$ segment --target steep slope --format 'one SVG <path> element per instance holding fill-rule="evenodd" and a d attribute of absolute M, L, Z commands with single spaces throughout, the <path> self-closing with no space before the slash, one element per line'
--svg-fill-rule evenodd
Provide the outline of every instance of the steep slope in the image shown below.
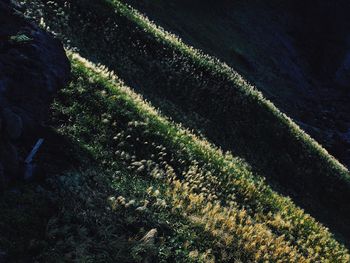
<path fill-rule="evenodd" d="M 68 2 L 58 1 L 31 1 L 26 4 L 32 10 L 28 14 L 45 24 L 71 46 L 78 47 L 83 55 L 94 61 L 105 64 L 115 71 L 130 85 L 142 93 L 171 117 L 189 127 L 198 129 L 223 149 L 232 151 L 246 160 L 258 174 L 266 178 L 279 191 L 292 197 L 294 201 L 335 232 L 345 242 L 350 238 L 350 205 L 346 202 L 350 197 L 349 172 L 297 126 L 229 67 L 184 44 L 174 36 L 164 32 L 135 11 L 118 1 L 80 1 Z"/>
<path fill-rule="evenodd" d="M 0 231 L 0 247 L 8 252 L 8 262 L 30 260 L 48 261 L 119 262 L 205 262 L 259 261 L 278 262 L 349 262 L 348 251 L 336 241 L 326 229 L 292 203 L 290 199 L 278 195 L 262 180 L 251 172 L 244 161 L 223 152 L 164 117 L 149 104 L 127 87 L 112 73 L 100 68 L 73 54 L 71 58 L 73 65 L 73 77 L 70 86 L 62 91 L 53 106 L 51 127 L 61 136 L 47 136 L 50 144 L 40 161 L 51 174 L 42 186 L 22 187 L 21 194 L 11 191 L 5 192 L 5 198 L 19 204 L 22 209 L 14 208 L 1 200 Z M 25 208 L 34 205 L 37 200 L 48 200 L 35 210 L 41 213 L 26 214 Z M 13 226 L 15 221 L 24 233 L 14 234 L 19 230 L 5 225 Z M 36 223 L 39 217 L 44 224 L 40 226 Z M 61 156 L 59 163 L 56 156 Z"/>
<path fill-rule="evenodd" d="M 323 0 L 306 3 L 302 1 L 266 1 L 218 1 L 214 4 L 210 1 L 194 1 L 176 0 L 164 1 L 148 0 L 144 1 L 128 0 L 130 4 L 146 14 L 158 24 L 180 36 L 186 42 L 210 54 L 220 58 L 231 66 L 258 88 L 282 110 L 294 119 L 309 133 L 345 164 L 350 165 L 350 108 L 348 102 L 350 98 L 350 69 L 349 65 L 350 39 L 350 23 L 348 17 L 350 10 L 350 5 L 348 1 L 336 1 Z"/>

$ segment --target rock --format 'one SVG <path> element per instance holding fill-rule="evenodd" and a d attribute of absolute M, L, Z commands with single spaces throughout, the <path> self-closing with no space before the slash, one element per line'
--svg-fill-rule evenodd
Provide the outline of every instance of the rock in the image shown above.
<path fill-rule="evenodd" d="M 140 241 L 144 244 L 149 245 L 153 245 L 155 243 L 155 239 L 157 235 L 158 232 L 157 229 L 151 229 Z"/>
<path fill-rule="evenodd" d="M 13 112 L 8 108 L 6 108 L 3 112 L 3 118 L 5 122 L 6 130 L 7 135 L 12 139 L 14 140 L 18 139 L 21 135 L 22 134 L 23 124 L 22 120 L 20 116 Z"/>
<path fill-rule="evenodd" d="M 0 50 L 0 83 L 1 88 L 0 99 L 0 106 L 15 106 L 24 110 L 32 117 L 33 121 L 40 123 L 46 119 L 49 107 L 54 93 L 66 84 L 70 76 L 70 64 L 61 43 L 50 34 L 44 31 L 20 14 L 14 11 L 15 6 L 11 5 L 5 4 L 4 0 L 0 0 L 0 22 L 1 26 L 0 31 L 0 42 L 4 42 L 3 46 Z"/>
<path fill-rule="evenodd" d="M 146 255 L 144 257 L 142 262 L 145 263 L 149 263 L 154 262 L 154 251 L 152 248 L 154 247 L 155 243 L 155 239 L 158 233 L 157 229 L 152 229 L 139 241 L 141 242 L 141 246 L 145 248 L 145 251 L 147 251 Z"/>
<path fill-rule="evenodd" d="M 0 161 L 3 165 L 3 173 L 5 178 L 17 176 L 20 170 L 20 161 L 26 156 L 19 156 L 19 152 L 27 152 L 31 150 L 23 147 L 35 139 L 43 124 L 47 119 L 50 105 L 56 91 L 66 85 L 70 77 L 70 64 L 62 44 L 51 34 L 45 31 L 24 16 L 19 1 L 11 0 L 0 0 L 0 98 Z"/>

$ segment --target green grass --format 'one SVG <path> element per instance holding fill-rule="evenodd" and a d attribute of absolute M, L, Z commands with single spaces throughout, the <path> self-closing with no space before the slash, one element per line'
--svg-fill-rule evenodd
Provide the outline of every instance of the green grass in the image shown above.
<path fill-rule="evenodd" d="M 125 165 L 133 170 L 146 176 L 150 174 L 163 174 L 161 167 L 165 170 L 165 180 L 168 176 L 172 187 L 176 189 L 168 190 L 173 198 L 172 202 L 180 205 L 190 219 L 193 213 L 213 234 L 216 230 L 226 232 L 224 221 L 232 222 L 225 213 L 231 213 L 238 217 L 243 213 L 243 222 L 238 223 L 231 229 L 233 238 L 239 244 L 243 236 L 248 239 L 242 242 L 243 247 L 250 242 L 257 242 L 253 248 L 244 249 L 236 244 L 236 249 L 249 257 L 257 256 L 260 251 L 260 256 L 271 255 L 271 261 L 291 256 L 287 259 L 300 261 L 304 257 L 310 257 L 314 261 L 325 261 L 326 257 L 314 257 L 318 252 L 325 253 L 331 247 L 330 251 L 336 252 L 328 258 L 333 261 L 339 247 L 326 230 L 317 223 L 310 216 L 306 215 L 289 200 L 278 195 L 260 179 L 252 174 L 242 160 L 223 153 L 205 141 L 197 138 L 182 128 L 175 126 L 166 119 L 160 116 L 157 112 L 128 89 L 123 86 L 118 86 L 97 75 L 85 71 L 90 78 L 106 89 L 101 95 L 106 97 L 106 103 L 110 109 L 107 113 L 95 106 L 103 104 L 101 99 L 91 105 L 91 111 L 105 114 L 106 118 L 101 121 L 107 125 L 107 131 L 111 132 L 114 123 L 122 129 L 117 135 L 117 146 L 123 146 L 116 155 L 126 159 Z M 221 218 L 216 213 L 223 216 L 221 224 L 217 222 L 210 226 L 212 218 Z M 281 242 L 280 246 L 287 250 L 276 251 L 278 247 L 268 243 Z M 84 101 L 83 97 L 75 97 L 69 94 L 72 101 Z M 215 208 L 211 218 L 208 206 L 211 202 Z M 102 145 L 111 143 L 113 133 L 110 138 L 106 138 Z M 81 109 L 78 120 L 88 114 Z M 152 162 L 156 169 L 148 170 L 143 162 L 152 167 Z M 96 127 L 96 121 L 83 122 Z M 86 97 L 93 101 L 92 93 L 87 93 Z M 151 156 L 158 156 L 158 160 L 147 160 Z M 135 156 L 134 160 L 124 157 L 128 155 Z M 123 153 L 123 148 L 128 149 L 131 153 Z M 301 257 L 293 256 L 293 250 L 296 254 L 301 253 Z M 128 112 L 121 116 L 117 115 L 124 111 Z M 118 122 L 123 119 L 128 125 Z M 76 138 L 83 138 L 82 134 L 78 134 Z M 201 209 L 205 209 L 206 213 L 202 214 Z M 193 195 L 193 201 L 188 199 Z M 257 233 L 252 235 L 249 231 Z M 127 115 L 130 119 L 125 120 Z M 125 130 L 130 131 L 129 135 Z M 245 232 L 250 233 L 245 236 Z"/>
<path fill-rule="evenodd" d="M 25 193 L 20 197 L 9 191 L 0 205 L 10 206 L 24 199 L 28 208 L 42 200 L 36 211 L 26 214 L 14 209 L 5 210 L 0 217 L 0 247 L 9 253 L 12 262 L 20 262 L 24 259 L 33 259 L 44 262 L 141 262 L 149 254 L 154 262 L 245 262 L 249 261 L 264 262 L 349 262 L 348 251 L 336 241 L 330 232 L 286 198 L 276 193 L 259 177 L 253 174 L 243 160 L 226 153 L 166 118 L 125 85 L 114 75 L 71 53 L 73 75 L 71 84 L 60 92 L 52 107 L 51 127 L 61 136 L 56 141 L 62 149 L 41 161 L 50 166 L 50 171 L 61 171 L 50 175 L 42 186 L 32 186 L 21 189 Z M 157 229 L 158 234 L 153 244 L 145 244 L 140 240 L 150 229 Z M 21 225 L 21 231 L 14 235 L 14 226 L 10 221 L 15 219 Z M 55 163 L 58 154 L 62 154 L 67 163 Z M 5 223 L 10 226 L 5 233 Z M 5 201 L 14 198 L 10 203 Z"/>
<path fill-rule="evenodd" d="M 33 39 L 24 34 L 17 34 L 19 35 L 15 35 L 10 37 L 10 41 L 16 43 L 23 44 L 31 42 Z"/>
<path fill-rule="evenodd" d="M 5 250 L 11 262 L 24 262 L 34 260 L 45 262 L 142 262 L 148 255 L 150 261 L 171 262 L 350 262 L 348 251 L 338 240 L 349 235 L 349 173 L 344 167 L 228 66 L 184 44 L 175 36 L 169 34 L 120 1 L 92 1 L 80 0 L 70 1 L 27 1 L 30 15 L 55 32 L 68 45 L 77 46 L 82 54 L 95 62 L 104 63 L 159 107 L 170 117 L 165 117 L 104 67 L 98 67 L 70 52 L 73 69 L 72 83 L 60 92 L 52 108 L 51 126 L 56 135 L 47 139 L 49 146 L 40 162 L 46 169 L 48 177 L 43 183 L 20 186 L 17 191 L 6 191 L 0 201 L 0 252 Z M 156 229 L 158 234 L 154 243 L 146 244 L 141 239 L 152 229 Z M 184 127 L 200 129 L 202 133 L 228 152 L 222 150 Z M 293 200 L 278 193 L 275 189 L 293 195 Z M 320 221 L 331 226 L 337 238 Z M 306 208 L 306 214 L 295 202 Z M 171 118 L 184 124 L 176 124 Z"/>
<path fill-rule="evenodd" d="M 229 67 L 216 59 L 205 55 L 195 49 L 184 44 L 181 40 L 158 27 L 130 7 L 119 1 L 87 1 L 81 0 L 72 2 L 68 5 L 64 5 L 64 1 L 37 1 L 27 3 L 31 8 L 28 14 L 38 20 L 43 16 L 42 26 L 48 26 L 69 46 L 78 47 L 82 55 L 93 61 L 107 65 L 110 69 L 114 70 L 130 85 L 152 102 L 170 117 L 190 128 L 198 130 L 217 145 L 245 159 L 254 170 L 282 193 L 291 196 L 296 203 L 305 209 L 320 221 L 326 224 L 346 243 L 350 238 L 350 206 L 344 200 L 350 199 L 349 171 L 299 128 L 293 121 L 280 111 L 259 92 Z"/>
<path fill-rule="evenodd" d="M 77 79 L 62 95 L 68 107 L 64 108 L 59 104 L 55 106 L 58 113 L 62 112 L 71 118 L 71 124 L 60 128 L 61 132 L 68 134 L 75 140 L 79 140 L 92 151 L 93 156 L 106 164 L 121 161 L 130 173 L 142 178 L 146 177 L 146 182 L 141 182 L 131 197 L 144 194 L 146 187 L 153 186 L 152 190 L 148 190 L 150 196 L 163 197 L 170 210 L 178 213 L 193 224 L 204 227 L 217 243 L 209 243 L 204 253 L 210 248 L 217 261 L 226 262 L 235 258 L 246 260 L 292 261 L 299 262 L 304 260 L 319 261 L 348 261 L 347 251 L 333 239 L 327 230 L 314 221 L 311 217 L 306 215 L 289 200 L 280 196 L 271 190 L 264 182 L 253 175 L 242 160 L 234 158 L 229 154 L 224 154 L 219 150 L 180 127 L 176 126 L 160 115 L 133 92 L 114 79 L 112 81 L 84 67 L 81 62 L 75 61 L 75 75 Z M 128 184 L 121 189 L 135 188 L 134 181 L 130 182 L 125 175 L 120 175 L 121 180 L 128 180 Z M 198 243 L 193 242 L 195 246 L 203 243 L 205 238 Z M 150 175 L 156 180 L 152 183 Z M 179 251 L 187 250 L 179 247 Z"/>
<path fill-rule="evenodd" d="M 314 261 L 340 258 L 345 255 L 343 249 L 332 239 L 327 231 L 293 205 L 289 199 L 282 198 L 270 189 L 266 184 L 251 173 L 244 162 L 216 149 L 206 142 L 195 137 L 181 127 L 177 127 L 161 116 L 138 96 L 121 84 L 116 84 L 98 74 L 83 68 L 81 62 L 76 62 L 78 81 L 62 97 L 70 101 L 72 111 L 67 114 L 77 126 L 71 130 L 73 138 L 80 140 L 86 136 L 85 143 L 95 151 L 94 155 L 102 161 L 108 162 L 108 154 L 113 154 L 111 160 L 118 157 L 124 161 L 123 166 L 140 176 L 148 176 L 153 173 L 160 181 L 155 189 L 169 180 L 170 187 L 163 186 L 175 208 L 180 204 L 180 213 L 189 218 L 197 215 L 200 221 L 209 231 L 220 230 L 225 231 L 223 223 L 209 227 L 212 219 L 218 217 L 219 211 L 214 211 L 213 217 L 201 215 L 201 209 L 207 209 L 209 203 L 220 207 L 215 210 L 228 209 L 235 216 L 240 217 L 243 212 L 243 218 L 231 229 L 233 238 L 231 251 L 248 259 L 253 257 L 271 255 L 271 260 L 284 259 L 300 261 L 307 255 Z M 280 247 L 269 244 L 278 241 L 285 250 L 277 251 Z M 243 248 L 250 242 L 257 242 L 254 248 Z M 193 193 L 193 204 L 185 204 Z M 95 137 L 89 138 L 95 128 L 96 133 Z M 92 141 L 98 142 L 98 146 L 88 144 Z M 202 196 L 203 201 L 198 201 L 195 196 Z M 245 234 L 247 239 L 238 245 Z M 142 189 L 137 189 L 136 193 L 143 193 Z M 223 217 L 231 223 L 235 221 Z M 259 240 L 259 236 L 267 238 Z M 292 251 L 296 253 L 295 259 Z M 251 232 L 256 232 L 255 236 Z"/>

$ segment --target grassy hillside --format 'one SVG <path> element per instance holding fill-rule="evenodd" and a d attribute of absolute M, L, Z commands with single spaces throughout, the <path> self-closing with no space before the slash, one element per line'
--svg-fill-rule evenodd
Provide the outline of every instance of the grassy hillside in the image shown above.
<path fill-rule="evenodd" d="M 69 2 L 61 1 L 37 1 L 26 3 L 31 10 L 28 14 L 46 25 L 65 41 L 67 45 L 77 47 L 84 56 L 96 62 L 102 63 L 118 73 L 128 84 L 141 93 L 170 117 L 190 128 L 198 130 L 217 145 L 236 154 L 247 161 L 254 171 L 267 178 L 268 182 L 277 190 L 292 197 L 295 202 L 333 230 L 340 239 L 350 240 L 350 206 L 347 201 L 350 197 L 349 172 L 287 117 L 228 66 L 184 44 L 180 40 L 157 27 L 137 12 L 119 1 L 87 1 L 81 0 Z"/>
<path fill-rule="evenodd" d="M 264 262 L 348 262 L 350 258 L 347 250 L 335 240 L 330 232 L 293 204 L 291 200 L 276 193 L 261 179 L 252 173 L 244 161 L 222 151 L 166 118 L 121 82 L 116 76 L 102 68 L 98 68 L 76 55 L 70 54 L 73 65 L 73 77 L 70 85 L 61 91 L 52 108 L 52 119 L 51 126 L 57 135 L 47 136 L 49 147 L 41 154 L 44 158 L 40 160 L 52 174 L 42 185 L 22 187 L 21 194 L 12 191 L 6 192 L 0 204 L 3 212 L 0 217 L 0 247 L 8 252 L 10 262 L 34 259 L 44 262 L 72 261 L 83 262 L 144 262 L 146 257 L 151 262 Z M 39 199 L 41 205 L 29 214 L 27 208 L 37 204 Z M 5 227 L 15 223 L 19 228 Z M 157 233 L 154 239 L 150 233 Z M 13 208 L 14 203 L 20 207 Z"/>
<path fill-rule="evenodd" d="M 323 0 L 306 4 L 302 1 L 273 1 L 269 0 L 227 1 L 217 1 L 214 6 L 213 1 L 185 0 L 170 0 L 166 1 L 148 0 L 141 1 L 135 0 L 124 0 L 129 4 L 146 14 L 154 21 L 179 36 L 187 43 L 219 58 L 226 62 L 252 83 L 280 109 L 296 120 L 309 133 L 346 165 L 350 165 L 348 150 L 350 145 L 345 136 L 350 127 L 349 106 L 347 102 L 350 98 L 345 85 L 341 87 L 337 81 L 337 72 L 344 60 L 344 56 L 349 48 L 346 38 L 350 35 L 347 15 L 350 9 L 350 5 L 345 1 L 341 0 L 336 3 L 328 0 Z"/>

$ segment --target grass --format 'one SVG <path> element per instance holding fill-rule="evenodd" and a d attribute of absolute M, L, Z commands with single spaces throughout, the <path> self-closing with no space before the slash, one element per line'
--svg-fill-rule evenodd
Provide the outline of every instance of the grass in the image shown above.
<path fill-rule="evenodd" d="M 68 152 L 66 169 L 47 178 L 43 186 L 24 187 L 28 207 L 39 200 L 49 200 L 38 207 L 39 213 L 33 212 L 26 217 L 16 210 L 6 211 L 0 216 L 1 230 L 0 247 L 8 252 L 11 260 L 18 263 L 24 258 L 47 262 L 141 262 L 149 255 L 148 260 L 163 262 L 324 262 L 349 262 L 349 252 L 336 241 L 330 232 L 286 198 L 273 191 L 261 178 L 254 175 L 244 161 L 222 151 L 184 128 L 161 115 L 157 110 L 130 89 L 114 75 L 102 67 L 97 67 L 75 54 L 70 54 L 73 68 L 73 77 L 70 85 L 61 91 L 52 108 L 52 128 L 75 146 L 62 144 L 62 151 Z M 12 232 L 4 232 L 4 223 L 12 221 L 15 217 L 24 230 L 30 225 L 29 230 L 14 237 Z M 140 240 L 152 229 L 156 229 L 158 234 L 154 243 L 145 243 Z M 52 157 L 45 160 L 55 166 Z M 16 203 L 22 197 L 17 196 L 11 203 Z M 14 194 L 10 191 L 4 194 L 8 198 Z M 56 142 L 63 144 L 64 139 Z"/>
<path fill-rule="evenodd" d="M 15 43 L 24 44 L 32 41 L 33 39 L 24 34 L 17 34 L 19 35 L 15 35 L 10 37 L 10 41 Z"/>
<path fill-rule="evenodd" d="M 141 119 L 133 118 L 132 123 L 128 122 L 129 134 L 116 135 L 122 145 L 129 139 L 133 149 L 129 155 L 121 150 L 115 154 L 130 161 L 124 164 L 141 175 L 149 164 L 151 168 L 153 160 L 146 160 L 147 156 L 141 156 L 135 160 L 130 159 L 126 156 L 140 152 L 145 153 L 149 152 L 148 156 L 158 156 L 158 161 L 153 165 L 157 168 L 150 170 L 150 174 L 156 174 L 156 178 L 163 174 L 171 185 L 168 195 L 172 197 L 174 206 L 180 206 L 180 210 L 185 210 L 190 218 L 194 217 L 213 233 L 219 237 L 230 230 L 232 239 L 243 243 L 243 247 L 252 242 L 252 247 L 245 249 L 237 246 L 237 250 L 243 250 L 245 255 L 260 258 L 271 254 L 270 261 L 283 260 L 287 256 L 289 261 L 302 261 L 304 257 L 310 256 L 311 261 L 324 261 L 328 258 L 314 257 L 319 252 L 323 253 L 332 247 L 333 253 L 341 247 L 331 237 L 328 231 L 317 223 L 310 216 L 306 215 L 289 200 L 278 195 L 260 179 L 251 173 L 244 162 L 220 151 L 205 141 L 199 139 L 180 127 L 176 127 L 167 120 L 157 114 L 157 112 L 127 89 L 123 93 L 115 94 L 115 86 L 95 75 L 99 83 L 104 83 L 107 90 L 104 96 L 110 97 L 114 109 L 104 114 L 110 118 L 108 122 L 102 119 L 105 124 L 113 125 L 113 119 L 118 123 L 118 118 L 114 117 L 116 113 L 129 108 L 140 115 Z M 148 151 L 149 145 L 155 147 L 156 152 Z M 120 101 L 113 103 L 118 97 L 124 99 L 124 104 Z M 77 97 L 72 101 L 81 101 L 81 97 Z M 90 109 L 96 112 L 96 105 Z M 218 222 L 211 222 L 215 217 Z M 110 137 L 104 143 L 110 142 Z M 298 252 L 303 256 L 298 258 Z M 241 242 L 243 237 L 248 239 Z M 124 97 L 127 93 L 131 97 Z M 334 254 L 330 257 L 334 261 Z M 93 79 L 93 75 L 88 75 Z"/>
<path fill-rule="evenodd" d="M 116 71 L 127 83 L 141 93 L 170 117 L 188 127 L 198 131 L 225 150 L 233 151 L 237 155 L 245 159 L 254 170 L 263 177 L 281 193 L 291 196 L 295 202 L 332 229 L 343 242 L 347 243 L 350 237 L 350 206 L 344 201 L 350 198 L 349 171 L 296 125 L 293 121 L 280 111 L 259 92 L 229 67 L 216 59 L 205 55 L 193 48 L 184 44 L 181 40 L 158 27 L 136 11 L 120 1 L 86 1 L 82 0 L 71 2 L 38 0 L 27 3 L 29 10 L 28 14 L 57 35 L 69 46 L 79 50 L 82 55 L 97 63 L 101 63 Z"/>
<path fill-rule="evenodd" d="M 349 207 L 346 202 L 349 192 L 348 171 L 338 162 L 228 66 L 184 44 L 180 40 L 157 27 L 136 11 L 119 1 L 65 1 L 28 1 L 29 15 L 54 32 L 69 46 L 75 46 L 93 61 L 104 62 L 164 110 L 170 117 L 179 118 L 185 125 L 180 125 L 163 115 L 104 67 L 95 65 L 70 52 L 73 74 L 71 85 L 61 91 L 52 108 L 51 128 L 59 135 L 54 140 L 58 149 L 51 146 L 41 163 L 47 168 L 48 177 L 44 183 L 21 188 L 19 192 L 7 191 L 0 203 L 3 212 L 0 216 L 0 252 L 5 250 L 11 262 L 34 260 L 46 262 L 140 262 L 144 260 L 168 262 L 350 262 L 348 251 L 320 221 L 329 224 L 337 234 L 347 236 Z M 190 123 L 201 128 L 202 132 L 220 146 L 234 151 L 225 152 L 200 136 L 185 128 Z M 294 200 L 317 216 L 317 221 L 288 198 L 278 193 L 274 189 L 293 194 Z M 157 236 L 148 243 L 143 241 L 146 234 L 157 229 Z M 199 120 L 205 120 L 207 124 L 202 126 Z M 14 224 L 19 225 L 19 230 L 15 230 Z"/>

